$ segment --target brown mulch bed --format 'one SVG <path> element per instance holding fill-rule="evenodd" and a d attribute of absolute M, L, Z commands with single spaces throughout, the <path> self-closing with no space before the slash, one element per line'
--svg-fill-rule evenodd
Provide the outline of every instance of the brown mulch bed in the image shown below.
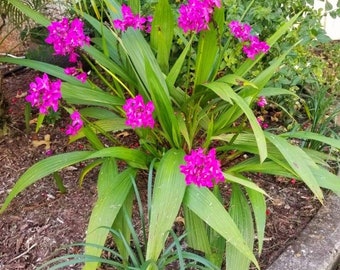
<path fill-rule="evenodd" d="M 0 215 L 0 269 L 34 269 L 43 262 L 53 257 L 57 248 L 66 244 L 84 241 L 86 227 L 92 207 L 96 199 L 96 177 L 95 173 L 88 175 L 85 179 L 84 183 L 80 188 L 78 178 L 83 165 L 81 164 L 63 170 L 62 175 L 68 192 L 62 195 L 56 186 L 52 177 L 46 177 L 24 191 L 12 202 L 4 214 Z M 3 79 L 1 91 L 4 96 L 7 127 L 4 135 L 0 137 L 0 203 L 3 203 L 6 196 L 20 175 L 34 163 L 46 157 L 45 146 L 33 147 L 32 140 L 37 139 L 42 140 L 46 134 L 50 135 L 51 148 L 54 154 L 75 150 L 84 149 L 83 141 L 68 145 L 67 138 L 62 131 L 66 124 L 61 120 L 54 126 L 45 126 L 36 135 L 33 130 L 25 132 L 24 113 L 24 98 L 22 94 L 27 91 L 29 83 L 33 80 L 37 72 L 30 70 L 26 70 L 19 74 L 9 76 Z M 262 269 L 266 269 L 299 233 L 316 213 L 320 205 L 308 189 L 301 183 L 286 179 L 254 174 L 249 176 L 271 196 L 266 200 L 268 205 L 266 235 L 263 253 L 259 259 Z M 72 269 L 81 269 L 74 266 Z"/>

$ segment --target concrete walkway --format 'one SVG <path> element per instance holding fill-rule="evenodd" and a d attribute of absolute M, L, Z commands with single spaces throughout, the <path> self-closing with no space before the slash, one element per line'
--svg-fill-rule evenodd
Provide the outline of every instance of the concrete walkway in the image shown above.
<path fill-rule="evenodd" d="M 325 204 L 306 227 L 301 234 L 287 249 L 267 270 L 335 270 L 340 269 L 340 197 L 332 194 L 326 197 Z"/>

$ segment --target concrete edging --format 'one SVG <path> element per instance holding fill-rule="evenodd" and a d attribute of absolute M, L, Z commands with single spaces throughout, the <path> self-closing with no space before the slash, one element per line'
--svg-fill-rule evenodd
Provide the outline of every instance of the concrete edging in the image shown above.
<path fill-rule="evenodd" d="M 291 243 L 291 244 L 267 270 L 335 270 L 339 267 L 340 257 L 340 196 L 333 194 L 331 194 L 325 198 L 325 204 L 320 209 L 316 215 L 302 232 L 298 238 Z"/>

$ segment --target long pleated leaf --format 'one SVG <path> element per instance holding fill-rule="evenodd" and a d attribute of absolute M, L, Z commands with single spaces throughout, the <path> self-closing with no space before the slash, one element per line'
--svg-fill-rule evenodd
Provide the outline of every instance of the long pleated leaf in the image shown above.
<path fill-rule="evenodd" d="M 320 187 L 328 189 L 332 191 L 336 194 L 340 196 L 340 179 L 339 175 L 336 175 L 331 173 L 326 169 L 323 168 L 319 166 L 316 168 L 317 167 L 312 167 L 311 170 L 318 183 L 320 186 Z"/>
<path fill-rule="evenodd" d="M 119 118 L 115 118 L 113 119 L 106 119 L 95 121 L 91 124 L 91 128 L 97 133 L 106 132 L 110 132 L 114 131 L 114 132 L 126 129 L 127 127 L 125 124 L 125 119 Z M 70 137 L 70 142 L 72 142 L 79 139 L 84 137 L 85 135 L 83 130 L 80 130 L 77 135 Z"/>
<path fill-rule="evenodd" d="M 233 183 L 232 188 L 232 193 L 230 202 L 229 211 L 230 215 L 240 230 L 248 246 L 252 249 L 254 240 L 254 229 L 253 224 L 252 213 L 247 200 L 241 189 L 239 185 Z M 248 270 L 250 265 L 250 259 L 241 252 L 234 246 L 230 243 L 227 242 L 226 247 L 226 269 L 231 270 Z"/>
<path fill-rule="evenodd" d="M 321 190 L 317 180 L 311 170 L 312 169 L 317 169 L 318 167 L 313 161 L 303 150 L 298 147 L 292 145 L 284 139 L 276 135 L 266 132 L 265 131 L 266 138 L 279 150 L 293 170 L 298 174 L 305 183 L 311 190 L 320 201 L 324 200 L 323 199 L 323 194 Z"/>
<path fill-rule="evenodd" d="M 78 80 L 72 76 L 66 75 L 64 72 L 63 68 L 47 63 L 29 59 L 21 59 L 9 57 L 0 57 L 0 62 L 6 62 L 28 67 L 39 71 L 44 72 L 52 76 L 59 78 L 64 81 L 71 83 L 72 85 L 79 86 L 90 87 L 90 85 L 88 82 L 82 83 Z"/>
<path fill-rule="evenodd" d="M 115 160 L 109 157 L 102 165 L 98 179 L 98 198 L 92 210 L 87 230 L 86 243 L 92 243 L 92 244 L 104 246 L 109 231 L 107 228 L 111 227 L 123 204 L 132 187 L 131 176 L 134 177 L 135 173 L 134 169 L 128 169 L 120 174 L 115 173 L 113 169 L 115 166 Z M 85 246 L 85 254 L 87 255 L 100 257 L 102 250 L 99 249 L 92 246 Z M 98 263 L 94 262 L 95 263 L 86 263 L 83 269 L 86 270 L 96 269 Z"/>
<path fill-rule="evenodd" d="M 209 88 L 222 98 L 223 100 L 228 101 L 230 97 L 238 106 L 242 112 L 246 115 L 253 130 L 256 141 L 261 162 L 265 160 L 267 156 L 267 147 L 265 137 L 262 130 L 257 121 L 257 120 L 249 106 L 243 98 L 233 91 L 233 89 L 225 82 L 224 93 L 221 92 L 221 87 L 216 87 L 214 83 L 209 83 L 204 85 Z"/>
<path fill-rule="evenodd" d="M 64 99 L 70 103 L 74 104 L 91 105 L 95 105 L 109 108 L 113 110 L 116 106 L 120 106 L 124 104 L 124 100 L 118 97 L 116 97 L 106 92 L 99 90 L 79 85 L 75 85 L 68 83 L 62 83 L 62 95 Z"/>
<path fill-rule="evenodd" d="M 110 148 L 105 148 L 97 151 L 90 155 L 88 158 L 95 158 L 112 157 L 123 160 L 128 163 L 131 167 L 143 169 L 147 169 L 148 160 L 148 156 L 144 153 L 138 150 L 122 147 L 108 147 Z"/>
<path fill-rule="evenodd" d="M 231 167 L 226 170 L 227 173 L 231 173 L 252 172 L 258 172 L 266 174 L 272 174 L 277 175 L 284 176 L 288 178 L 293 178 L 297 176 L 295 175 L 294 175 L 283 167 L 281 166 L 277 163 L 273 161 L 266 161 L 262 163 L 260 163 L 259 157 L 255 156 L 257 157 L 250 158 Z"/>
<path fill-rule="evenodd" d="M 171 100 L 167 94 L 165 89 L 162 89 L 162 85 L 166 84 L 163 75 L 155 73 L 152 67 L 150 62 L 146 61 L 146 70 L 148 74 L 148 81 L 149 89 L 148 89 L 156 108 L 155 109 L 159 121 L 164 131 L 164 133 L 168 141 L 175 147 L 179 148 L 181 144 L 180 141 L 181 137 L 179 136 L 180 132 L 179 125 L 172 106 L 171 104 Z"/>
<path fill-rule="evenodd" d="M 174 86 L 177 79 L 179 75 L 183 65 L 186 57 L 191 48 L 192 43 L 194 36 L 192 36 L 185 48 L 183 50 L 173 66 L 172 67 L 166 79 L 166 81 L 171 87 Z"/>
<path fill-rule="evenodd" d="M 5 200 L 0 210 L 0 214 L 4 211 L 12 200 L 21 192 L 26 188 L 34 183 L 40 179 L 66 167 L 71 165 L 82 161 L 87 159 L 94 152 L 90 151 L 78 151 L 76 152 L 67 153 L 49 157 L 36 163 L 25 172 L 18 180 Z"/>
<path fill-rule="evenodd" d="M 255 219 L 256 225 L 256 229 L 258 244 L 258 250 L 259 254 L 261 254 L 263 247 L 264 238 L 265 234 L 266 216 L 266 209 L 267 211 L 266 205 L 265 196 L 262 194 L 253 190 L 253 189 L 246 188 L 247 193 L 252 206 L 253 214 Z"/>
<path fill-rule="evenodd" d="M 162 70 L 165 74 L 168 72 L 169 66 L 169 61 L 170 51 L 172 47 L 172 43 L 174 32 L 174 27 L 175 23 L 174 21 L 173 12 L 169 3 L 168 0 L 159 0 L 155 10 L 153 19 L 152 23 L 151 38 L 151 46 L 156 49 L 157 53 L 157 60 Z"/>
<path fill-rule="evenodd" d="M 223 29 L 224 17 L 224 8 L 215 9 L 214 16 L 214 24 L 210 24 L 209 30 L 202 31 L 199 36 L 196 60 L 195 75 L 194 87 L 203 83 L 207 82 L 213 74 L 215 67 L 218 53 L 220 49 L 218 44 L 221 37 L 221 29 Z"/>
<path fill-rule="evenodd" d="M 224 238 L 232 245 L 249 259 L 259 268 L 258 263 L 250 248 L 247 244 L 236 224 L 220 202 L 210 190 L 206 188 L 199 188 L 193 185 L 187 186 L 187 189 L 183 201 L 184 204 L 194 212 L 210 226 L 214 230 L 218 233 Z"/>
<path fill-rule="evenodd" d="M 296 138 L 304 140 L 313 140 L 321 142 L 329 145 L 334 147 L 338 149 L 340 149 L 340 140 L 338 139 L 330 138 L 323 135 L 311 132 L 304 131 L 301 131 L 297 132 L 293 132 L 285 133 L 280 135 L 281 137 L 290 138 Z"/>
<path fill-rule="evenodd" d="M 238 184 L 249 188 L 264 195 L 266 195 L 266 192 L 255 184 L 254 183 L 236 176 L 232 175 L 233 174 L 224 173 L 224 175 L 227 180 L 227 181 L 231 181 L 232 183 L 236 183 Z"/>
<path fill-rule="evenodd" d="M 184 177 L 184 175 L 180 172 L 179 167 L 183 162 L 184 151 L 180 150 L 170 149 L 163 157 L 158 167 L 153 190 L 153 196 L 152 200 L 149 230 L 149 236 L 146 255 L 146 260 L 152 260 L 156 261 L 162 250 L 167 236 L 179 211 L 186 188 Z"/>
<path fill-rule="evenodd" d="M 210 259 L 211 253 L 211 249 L 209 239 L 208 237 L 206 225 L 203 220 L 194 213 L 188 207 L 184 206 L 184 210 L 185 224 L 187 235 L 186 239 L 189 246 L 194 249 L 203 252 L 206 256 L 206 257 Z"/>
<path fill-rule="evenodd" d="M 24 3 L 24 1 L 20 0 L 8 0 L 9 3 L 13 5 L 30 18 L 32 19 L 39 24 L 46 26 L 50 24 L 50 20 L 44 16 L 39 12 L 34 10 Z"/>

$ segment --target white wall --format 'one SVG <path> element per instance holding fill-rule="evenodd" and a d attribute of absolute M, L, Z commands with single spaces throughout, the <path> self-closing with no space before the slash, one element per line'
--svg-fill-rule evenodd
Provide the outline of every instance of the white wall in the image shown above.
<path fill-rule="evenodd" d="M 334 40 L 340 40 L 340 18 L 333 19 L 329 14 L 323 18 L 322 21 L 322 25 L 324 26 L 325 30 L 330 38 Z M 325 5 L 326 1 L 315 0 L 314 3 L 314 7 L 315 9 L 319 9 L 321 8 L 325 10 Z M 337 2 L 337 0 L 328 0 L 333 6 L 334 7 L 336 8 Z"/>

